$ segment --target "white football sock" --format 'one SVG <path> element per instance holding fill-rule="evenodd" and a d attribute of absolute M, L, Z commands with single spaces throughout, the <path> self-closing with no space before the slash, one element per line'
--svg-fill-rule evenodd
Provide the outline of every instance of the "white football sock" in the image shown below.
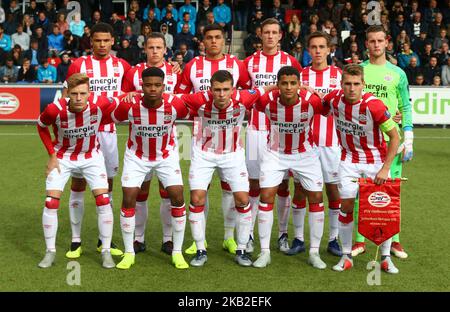
<path fill-rule="evenodd" d="M 390 256 L 390 252 L 392 240 L 392 237 L 381 244 L 380 248 L 381 254 L 381 256 Z"/>
<path fill-rule="evenodd" d="M 172 254 L 177 253 L 181 253 L 184 237 L 186 221 L 186 216 L 185 211 L 184 211 L 184 215 L 180 217 L 176 217 L 172 216 L 171 217 L 173 232 L 173 249 Z M 174 207 L 172 208 L 178 209 L 182 209 L 184 210 L 184 205 L 181 207 Z"/>
<path fill-rule="evenodd" d="M 321 240 L 323 235 L 324 225 L 324 211 L 316 212 L 311 212 L 310 210 L 309 215 L 310 238 L 310 254 L 313 253 L 319 253 L 319 249 Z M 323 205 L 322 203 L 322 207 L 323 209 Z"/>
<path fill-rule="evenodd" d="M 340 209 L 329 209 L 329 241 L 333 241 L 334 239 L 338 238 L 339 230 L 339 220 L 338 222 L 339 213 Z"/>
<path fill-rule="evenodd" d="M 167 242 L 172 240 L 172 222 L 171 207 L 171 203 L 170 198 L 161 198 L 160 207 L 160 213 L 162 226 L 163 234 L 163 243 Z"/>
<path fill-rule="evenodd" d="M 56 251 L 55 243 L 56 239 L 56 235 L 58 226 L 58 218 L 57 213 L 58 209 L 49 209 L 45 207 L 44 206 L 42 218 L 43 229 L 46 246 L 47 251 Z"/>
<path fill-rule="evenodd" d="M 251 227 L 250 234 L 254 239 L 254 230 L 255 224 L 257 217 L 258 213 L 259 197 L 249 197 L 250 204 L 252 209 L 251 208 L 252 219 L 252 223 Z"/>
<path fill-rule="evenodd" d="M 280 238 L 284 233 L 288 233 L 288 225 L 290 210 L 291 201 L 291 197 L 289 196 L 284 197 L 280 196 L 278 196 L 277 203 L 278 223 L 278 227 L 279 231 L 278 238 Z"/>
<path fill-rule="evenodd" d="M 128 253 L 134 254 L 133 242 L 134 238 L 135 224 L 135 213 L 133 212 L 131 216 L 126 217 L 122 209 L 120 216 L 120 222 L 123 239 L 125 248 L 125 252 Z"/>
<path fill-rule="evenodd" d="M 76 192 L 71 190 L 69 200 L 69 210 L 70 220 L 72 235 L 72 242 L 76 242 L 81 243 L 81 231 L 82 223 L 84 212 L 84 191 L 80 192 Z"/>
<path fill-rule="evenodd" d="M 204 222 L 205 224 L 205 216 L 204 211 L 196 213 L 190 211 L 189 216 L 189 220 L 191 227 L 191 231 L 192 235 L 197 247 L 197 250 L 206 250 L 204 242 L 205 240 L 205 233 L 204 231 L 205 227 Z"/>
<path fill-rule="evenodd" d="M 100 236 L 102 243 L 102 251 L 110 251 L 110 247 L 112 238 L 113 228 L 113 217 L 112 208 L 110 204 L 101 206 L 97 206 L 98 221 L 98 225 Z"/>
<path fill-rule="evenodd" d="M 148 219 L 148 205 L 147 200 L 143 201 L 136 201 L 135 223 L 135 239 L 139 242 L 144 243 L 145 241 L 145 234 L 146 226 Z"/>
<path fill-rule="evenodd" d="M 339 221 L 339 236 L 341 241 L 342 247 L 342 253 L 345 254 L 351 254 L 352 246 L 353 225 L 354 224 L 353 219 L 352 221 L 348 223 L 344 223 L 341 221 Z M 340 215 L 347 218 L 347 214 L 340 211 Z"/>
<path fill-rule="evenodd" d="M 223 190 L 222 191 L 222 207 L 224 219 L 224 240 L 231 238 L 234 238 L 234 228 L 236 227 L 236 223 L 237 213 L 235 208 L 234 201 L 233 193 L 229 191 Z"/>
<path fill-rule="evenodd" d="M 306 211 L 306 201 L 303 202 L 298 204 L 294 203 L 293 204 L 292 208 L 293 221 L 295 238 L 300 239 L 298 240 L 304 241 L 304 226 Z"/>
<path fill-rule="evenodd" d="M 237 249 L 240 250 L 245 250 L 246 248 L 247 243 L 249 239 L 250 230 L 252 223 L 252 221 L 251 208 L 249 203 L 246 207 L 237 212 Z"/>
<path fill-rule="evenodd" d="M 261 210 L 259 207 L 258 216 L 258 228 L 259 236 L 261 247 L 261 252 L 266 251 L 270 251 L 270 244 L 271 234 L 273 223 L 273 210 L 267 211 Z M 267 204 L 263 203 L 260 203 L 259 206 L 264 206 L 264 204 L 267 208 Z"/>

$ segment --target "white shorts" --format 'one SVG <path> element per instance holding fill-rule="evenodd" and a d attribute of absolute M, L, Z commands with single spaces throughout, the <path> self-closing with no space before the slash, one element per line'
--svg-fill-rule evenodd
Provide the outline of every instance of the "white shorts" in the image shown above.
<path fill-rule="evenodd" d="M 121 181 L 123 187 L 138 187 L 140 188 L 147 174 L 154 172 L 165 188 L 175 185 L 183 185 L 182 175 L 179 163 L 179 159 L 176 153 L 170 153 L 167 158 L 157 161 L 145 161 L 139 158 L 126 148 L 124 159 L 124 166 Z"/>
<path fill-rule="evenodd" d="M 276 153 L 271 151 L 269 151 L 264 155 L 261 166 L 260 180 L 259 180 L 261 188 L 266 188 L 278 186 L 282 181 L 289 169 L 293 174 L 294 180 L 300 182 L 305 190 L 316 192 L 321 192 L 323 187 L 323 178 L 319 158 L 319 152 L 317 148 L 312 149 L 303 153 L 289 155 Z"/>
<path fill-rule="evenodd" d="M 335 184 L 339 183 L 339 167 L 341 155 L 341 150 L 339 146 L 330 146 L 332 147 L 319 146 L 320 158 L 321 165 L 323 177 L 324 179 L 324 183 Z"/>
<path fill-rule="evenodd" d="M 118 152 L 117 139 L 117 133 L 105 132 L 102 131 L 97 134 L 100 145 L 100 149 L 104 155 L 105 161 L 105 165 L 107 173 L 108 178 L 112 178 L 116 176 L 118 172 L 119 162 Z"/>
<path fill-rule="evenodd" d="M 46 190 L 56 190 L 63 191 L 66 184 L 71 175 L 86 179 L 87 182 L 91 190 L 102 189 L 108 189 L 108 184 L 104 158 L 100 151 L 100 153 L 93 153 L 93 157 L 89 159 L 83 159 L 74 161 L 63 159 L 58 159 L 60 169 L 60 173 L 55 169 L 51 171 L 46 180 Z"/>
<path fill-rule="evenodd" d="M 235 152 L 222 155 L 199 151 L 196 147 L 193 147 L 192 151 L 189 175 L 190 190 L 206 190 L 211 181 L 214 172 L 216 168 L 222 181 L 226 182 L 230 185 L 232 192 L 249 192 L 249 185 L 247 169 L 245 163 L 245 154 L 243 149 Z"/>
<path fill-rule="evenodd" d="M 268 131 L 258 131 L 253 129 L 247 128 L 246 135 L 246 163 L 248 171 L 249 179 L 254 179 L 258 180 L 260 176 L 260 167 L 263 156 L 267 151 Z"/>
<path fill-rule="evenodd" d="M 351 181 L 355 179 L 362 177 L 372 178 L 373 179 L 382 167 L 383 165 L 382 163 L 378 164 L 365 164 L 353 163 L 345 161 L 341 161 L 339 167 L 339 177 L 340 181 L 338 184 L 338 188 L 340 195 L 342 199 L 356 198 L 358 190 L 358 183 Z"/>
<path fill-rule="evenodd" d="M 154 171 L 152 171 L 147 173 L 144 179 L 144 182 L 147 182 L 152 180 L 153 179 Z M 172 154 L 174 160 L 175 158 L 177 162 L 179 165 L 179 156 L 178 149 L 179 148 L 175 147 Z"/>

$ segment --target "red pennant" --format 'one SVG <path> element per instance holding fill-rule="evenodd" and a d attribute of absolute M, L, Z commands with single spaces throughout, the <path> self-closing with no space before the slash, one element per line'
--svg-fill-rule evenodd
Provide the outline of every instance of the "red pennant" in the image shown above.
<path fill-rule="evenodd" d="M 400 189 L 401 179 L 388 180 L 385 184 L 377 185 L 370 179 L 362 178 L 358 180 L 359 184 L 359 208 L 358 229 L 359 233 L 376 244 L 379 245 L 396 234 L 400 232 Z"/>

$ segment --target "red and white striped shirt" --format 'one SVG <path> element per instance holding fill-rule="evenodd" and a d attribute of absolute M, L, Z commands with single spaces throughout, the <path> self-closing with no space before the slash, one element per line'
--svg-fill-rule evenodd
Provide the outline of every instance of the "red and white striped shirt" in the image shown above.
<path fill-rule="evenodd" d="M 282 154 L 295 154 L 305 152 L 309 150 L 313 147 L 313 143 L 311 129 L 310 125 L 313 118 L 314 114 L 321 114 L 323 110 L 323 106 L 320 98 L 316 95 L 304 90 L 300 91 L 298 101 L 293 105 L 287 106 L 281 103 L 280 92 L 278 89 L 265 94 L 257 103 L 255 108 L 264 113 L 269 118 L 270 124 L 270 131 L 268 147 L 272 151 Z"/>
<path fill-rule="evenodd" d="M 292 66 L 301 71 L 301 67 L 297 60 L 286 52 L 280 51 L 273 55 L 268 55 L 261 51 L 257 51 L 252 55 L 246 58 L 244 62 L 250 76 L 252 83 L 252 88 L 261 87 L 277 83 L 277 74 L 280 69 L 285 66 Z M 269 129 L 269 122 L 265 114 L 260 112 L 252 108 L 250 116 L 249 125 L 255 130 L 261 131 Z"/>
<path fill-rule="evenodd" d="M 67 78 L 68 78 L 75 73 L 85 73 L 89 77 L 90 91 L 97 95 L 112 97 L 116 97 L 122 94 L 122 82 L 126 72 L 132 67 L 124 60 L 111 55 L 105 59 L 97 59 L 92 55 L 79 57 L 71 64 L 68 70 Z M 115 123 L 106 125 L 102 125 L 98 131 L 115 132 Z"/>
<path fill-rule="evenodd" d="M 301 72 L 301 81 L 302 85 L 310 86 L 320 93 L 327 94 L 334 90 L 342 88 L 340 86 L 342 72 L 340 68 L 333 66 L 329 66 L 323 70 L 314 70 L 311 66 L 304 68 Z M 334 119 L 330 116 L 326 117 L 321 115 L 315 115 L 312 126 L 313 136 L 314 143 L 319 146 L 324 146 L 328 147 L 335 146 L 339 145 L 334 123 Z"/>
<path fill-rule="evenodd" d="M 346 101 L 342 90 L 335 90 L 325 96 L 323 100 L 326 108 L 331 108 L 336 125 L 339 141 L 342 151 L 341 160 L 355 163 L 366 164 L 383 163 L 385 160 L 387 149 L 385 140 L 379 126 L 391 118 L 387 108 L 382 101 L 378 99 L 370 93 L 363 93 L 362 100 L 352 105 Z"/>
<path fill-rule="evenodd" d="M 91 95 L 88 100 L 88 105 L 84 111 L 76 113 L 69 111 L 69 98 L 62 98 L 55 102 L 48 105 L 39 117 L 38 122 L 39 126 L 43 128 L 52 125 L 55 138 L 53 142 L 53 147 L 56 153 L 57 158 L 62 159 L 67 159 L 72 161 L 76 161 L 80 159 L 88 159 L 98 152 L 99 148 L 99 144 L 97 138 L 97 133 L 100 125 L 112 122 L 111 115 L 117 103 L 116 99 L 104 97 L 99 97 L 95 95 Z"/>
<path fill-rule="evenodd" d="M 231 98 L 230 103 L 226 108 L 220 109 L 213 103 L 213 94 L 209 91 L 187 95 L 183 95 L 182 99 L 190 109 L 193 115 L 197 115 L 194 122 L 196 125 L 194 128 L 194 146 L 205 152 L 220 154 L 232 153 L 243 148 L 240 139 L 240 132 L 245 115 L 246 110 L 252 107 L 254 103 L 258 100 L 262 91 L 250 90 L 244 90 L 242 91 L 234 91 Z"/>
<path fill-rule="evenodd" d="M 122 101 L 112 115 L 113 121 L 123 121 L 130 120 L 129 133 L 129 138 L 127 144 L 127 149 L 141 159 L 147 161 L 158 161 L 167 158 L 173 152 L 179 152 L 174 149 L 175 141 L 173 129 L 174 122 L 178 118 L 185 118 L 188 114 L 188 110 L 182 101 L 173 95 L 164 93 L 162 96 L 162 104 L 156 108 L 149 108 L 143 105 L 143 96 L 139 94 L 134 97 L 133 103 L 126 103 Z"/>
<path fill-rule="evenodd" d="M 146 62 L 144 62 L 137 65 L 127 72 L 124 79 L 122 88 L 124 92 L 138 91 L 142 90 L 142 72 L 149 67 Z M 179 83 L 181 75 L 173 73 L 173 67 L 169 62 L 164 62 L 162 66 L 158 67 L 165 73 L 164 82 L 165 88 L 165 92 L 173 94 L 178 83 Z"/>
<path fill-rule="evenodd" d="M 216 60 L 210 60 L 205 57 L 201 56 L 196 57 L 188 63 L 186 65 L 183 71 L 181 81 L 179 87 L 176 89 L 176 93 L 181 93 L 186 94 L 193 90 L 194 93 L 210 90 L 210 79 L 215 72 L 219 70 L 228 70 L 233 76 L 234 83 L 233 87 L 237 86 L 249 90 L 251 82 L 243 62 L 232 55 L 226 54 L 220 59 Z"/>

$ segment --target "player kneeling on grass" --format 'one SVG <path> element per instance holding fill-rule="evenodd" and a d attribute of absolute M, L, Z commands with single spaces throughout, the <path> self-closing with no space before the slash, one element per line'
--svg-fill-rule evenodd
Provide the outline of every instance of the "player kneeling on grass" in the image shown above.
<path fill-rule="evenodd" d="M 314 115 L 323 113 L 321 99 L 315 94 L 300 88 L 300 75 L 299 70 L 291 66 L 285 66 L 278 71 L 277 78 L 277 85 L 279 89 L 264 94 L 256 105 L 256 109 L 266 114 L 270 122 L 270 132 L 267 152 L 263 155 L 259 182 L 261 189 L 260 200 L 258 210 L 258 227 L 261 246 L 261 253 L 252 266 L 260 268 L 266 267 L 271 262 L 270 249 L 270 242 L 273 220 L 273 206 L 278 187 L 289 170 L 293 173 L 295 179 L 301 183 L 307 194 L 310 214 L 310 241 L 309 262 L 314 268 L 325 269 L 326 265 L 321 259 L 319 253 L 320 242 L 323 234 L 324 222 L 324 209 L 322 196 L 323 180 L 318 148 L 313 143 L 310 125 Z"/>
<path fill-rule="evenodd" d="M 211 76 L 211 90 L 189 95 L 183 95 L 182 100 L 186 103 L 193 115 L 198 116 L 196 120 L 198 124 L 198 133 L 194 133 L 193 148 L 189 176 L 189 180 L 191 192 L 191 199 L 189 219 L 192 233 L 197 249 L 196 255 L 191 262 L 192 266 L 202 267 L 207 261 L 207 253 L 205 243 L 205 205 L 208 186 L 216 169 L 230 186 L 233 193 L 237 215 L 236 221 L 237 225 L 237 247 L 235 261 L 242 266 L 251 266 L 252 261 L 245 251 L 249 236 L 252 222 L 251 209 L 249 202 L 249 186 L 248 175 L 245 160 L 245 153 L 240 141 L 240 133 L 246 110 L 251 108 L 264 91 L 251 90 L 237 91 L 233 88 L 233 76 L 227 70 L 218 70 Z"/>
<path fill-rule="evenodd" d="M 339 173 L 340 182 L 338 186 L 342 202 L 341 211 L 339 217 L 339 236 L 341 240 L 343 255 L 338 264 L 332 268 L 336 271 L 342 271 L 350 269 L 353 265 L 351 253 L 352 247 L 353 221 L 353 209 L 356 195 L 358 191 L 358 184 L 352 180 L 362 177 L 372 178 L 377 185 L 385 183 L 389 175 L 390 167 L 399 147 L 399 135 L 395 124 L 387 108 L 382 101 L 378 99 L 370 93 L 364 93 L 364 69 L 358 65 L 347 65 L 343 71 L 341 85 L 343 90 L 334 90 L 323 98 L 325 109 L 330 109 L 334 119 L 342 152 Z M 390 256 L 391 238 L 381 245 L 381 251 L 382 259 L 381 268 L 388 273 L 399 273 L 397 269 L 391 260 Z M 389 136 L 390 142 L 387 148 L 383 132 Z"/>
<path fill-rule="evenodd" d="M 89 77 L 84 74 L 74 74 L 67 80 L 69 98 L 63 98 L 47 106 L 43 113 L 39 116 L 37 128 L 41 139 L 49 154 L 49 160 L 47 166 L 46 193 L 47 195 L 42 220 L 47 251 L 44 258 L 39 264 L 39 268 L 49 268 L 55 262 L 56 249 L 55 245 L 58 222 L 57 211 L 60 199 L 66 183 L 72 174 L 82 175 L 88 183 L 95 197 L 98 216 L 98 225 L 102 243 L 102 265 L 106 268 L 114 268 L 115 264 L 111 256 L 110 249 L 113 226 L 113 215 L 108 192 L 108 183 L 103 154 L 99 149 L 97 135 L 99 126 L 111 122 L 111 113 L 115 107 L 115 99 L 95 96 L 89 92 Z M 53 143 L 47 126 L 53 126 L 55 137 Z"/>
<path fill-rule="evenodd" d="M 130 124 L 128 141 L 126 147 L 122 177 L 123 199 L 120 220 L 125 249 L 125 253 L 121 262 L 116 265 L 118 269 L 128 269 L 135 263 L 135 254 L 133 246 L 135 227 L 135 210 L 137 196 L 147 174 L 154 172 L 168 193 L 171 203 L 171 208 L 173 235 L 172 263 L 179 269 L 184 269 L 188 268 L 181 251 L 183 242 L 186 219 L 185 206 L 183 195 L 183 184 L 177 151 L 174 147 L 175 142 L 173 128 L 174 123 L 177 118 L 185 118 L 188 114 L 188 110 L 182 101 L 173 95 L 164 93 L 164 72 L 156 67 L 149 67 L 142 72 L 142 86 L 143 94 L 135 95 L 131 102 L 123 100 L 113 113 L 112 118 L 115 122 L 129 120 Z"/>

